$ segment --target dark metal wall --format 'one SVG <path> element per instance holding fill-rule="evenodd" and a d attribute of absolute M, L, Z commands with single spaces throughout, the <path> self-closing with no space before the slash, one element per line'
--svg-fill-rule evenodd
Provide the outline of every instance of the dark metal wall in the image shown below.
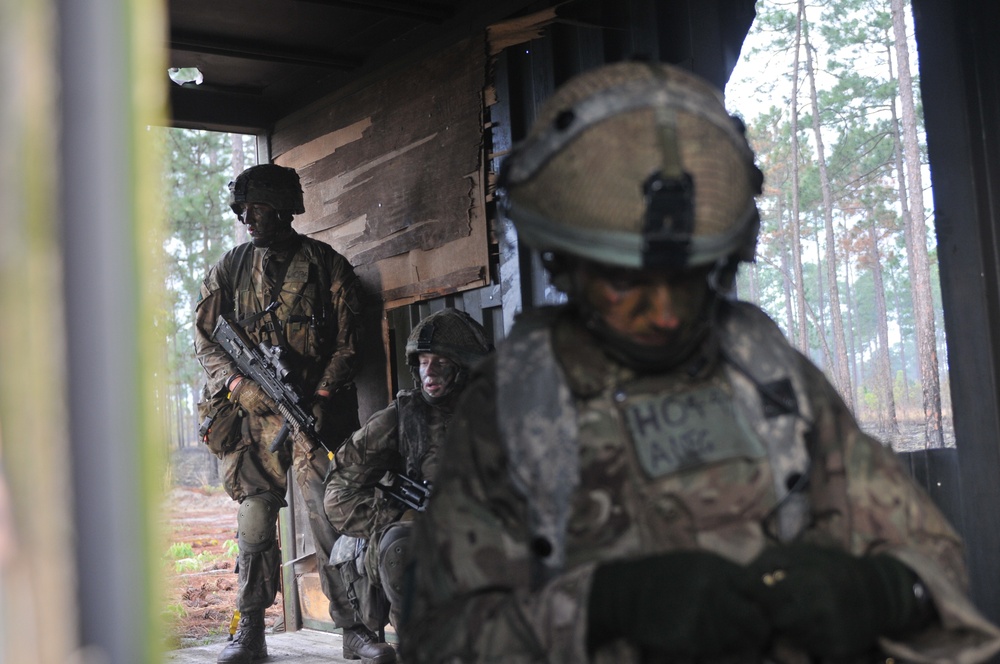
<path fill-rule="evenodd" d="M 995 35 L 1000 19 L 1000 4 L 986 0 L 912 0 L 934 201 L 943 300 L 962 503 L 961 519 L 955 523 L 965 536 L 973 599 L 995 623 L 1000 621 L 1000 483 L 1000 394 L 996 380 L 1000 374 L 1000 156 L 1000 51 Z"/>

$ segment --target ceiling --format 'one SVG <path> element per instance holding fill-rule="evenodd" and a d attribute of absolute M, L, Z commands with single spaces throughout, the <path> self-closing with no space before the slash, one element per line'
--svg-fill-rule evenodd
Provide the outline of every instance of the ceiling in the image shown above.
<path fill-rule="evenodd" d="M 169 24 L 169 67 L 174 68 L 198 67 L 203 76 L 203 83 L 169 84 L 173 126 L 256 133 L 270 129 L 277 120 L 331 92 L 377 74 L 381 68 L 414 59 L 514 14 L 531 3 L 521 0 L 168 0 Z"/>

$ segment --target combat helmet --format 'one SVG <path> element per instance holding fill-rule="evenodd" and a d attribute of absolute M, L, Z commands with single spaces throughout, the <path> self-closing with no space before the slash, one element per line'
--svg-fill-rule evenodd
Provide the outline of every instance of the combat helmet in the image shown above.
<path fill-rule="evenodd" d="M 235 213 L 240 214 L 240 207 L 247 203 L 262 203 L 270 205 L 279 212 L 289 212 L 294 215 L 304 213 L 303 193 L 298 175 L 294 169 L 273 164 L 262 164 L 248 168 L 238 175 L 236 179 L 229 183 L 229 204 Z"/>
<path fill-rule="evenodd" d="M 544 253 L 567 255 L 618 267 L 683 269 L 732 262 L 753 260 L 760 223 L 754 197 L 761 192 L 762 177 L 745 137 L 743 123 L 726 112 L 721 94 L 707 82 L 684 70 L 663 63 L 623 62 L 591 70 L 568 81 L 542 107 L 529 134 L 504 161 L 499 184 L 503 208 L 525 243 Z"/>
<path fill-rule="evenodd" d="M 416 385 L 420 384 L 418 369 L 420 353 L 432 353 L 446 357 L 456 363 L 459 369 L 454 385 L 461 390 L 470 369 L 493 350 L 492 344 L 488 341 L 484 328 L 466 312 L 451 308 L 446 308 L 422 319 L 411 331 L 405 347 L 406 358 Z"/>

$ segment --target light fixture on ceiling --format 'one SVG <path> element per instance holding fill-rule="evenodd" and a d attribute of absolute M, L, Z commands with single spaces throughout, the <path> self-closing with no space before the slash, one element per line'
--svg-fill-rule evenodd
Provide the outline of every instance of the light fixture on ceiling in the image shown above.
<path fill-rule="evenodd" d="M 190 67 L 178 68 L 174 67 L 167 70 L 169 78 L 175 83 L 179 85 L 184 85 L 189 83 L 193 83 L 199 86 L 204 80 L 204 74 L 196 67 Z"/>

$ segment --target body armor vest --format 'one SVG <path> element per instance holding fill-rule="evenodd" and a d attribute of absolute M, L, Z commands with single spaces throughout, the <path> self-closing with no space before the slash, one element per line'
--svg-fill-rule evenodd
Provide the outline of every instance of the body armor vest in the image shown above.
<path fill-rule="evenodd" d="M 555 315 L 539 312 L 532 317 L 520 318 L 506 341 L 497 351 L 497 402 L 500 432 L 509 461 L 512 484 L 525 497 L 532 536 L 531 549 L 538 554 L 535 583 L 540 584 L 563 569 L 566 562 L 566 531 L 574 493 L 579 486 L 578 415 L 573 395 L 553 349 L 552 332 Z M 773 473 L 775 504 L 770 513 L 776 537 L 788 541 L 804 527 L 809 503 L 804 493 L 810 465 L 805 439 L 812 423 L 804 376 L 797 370 L 801 359 L 769 317 L 751 304 L 721 302 L 715 326 L 731 402 L 724 405 L 732 417 L 732 426 L 748 434 L 745 446 L 755 446 L 757 452 L 742 450 L 754 456 L 766 456 Z M 647 463 L 664 463 L 663 459 L 643 459 L 643 432 L 650 421 L 626 421 L 645 407 L 663 407 L 655 393 L 633 403 L 624 417 L 641 465 L 650 473 Z M 701 399 L 706 403 L 719 400 L 718 393 L 710 392 L 688 397 Z M 667 460 L 661 469 L 669 473 L 671 464 L 682 468 L 684 459 Z"/>

